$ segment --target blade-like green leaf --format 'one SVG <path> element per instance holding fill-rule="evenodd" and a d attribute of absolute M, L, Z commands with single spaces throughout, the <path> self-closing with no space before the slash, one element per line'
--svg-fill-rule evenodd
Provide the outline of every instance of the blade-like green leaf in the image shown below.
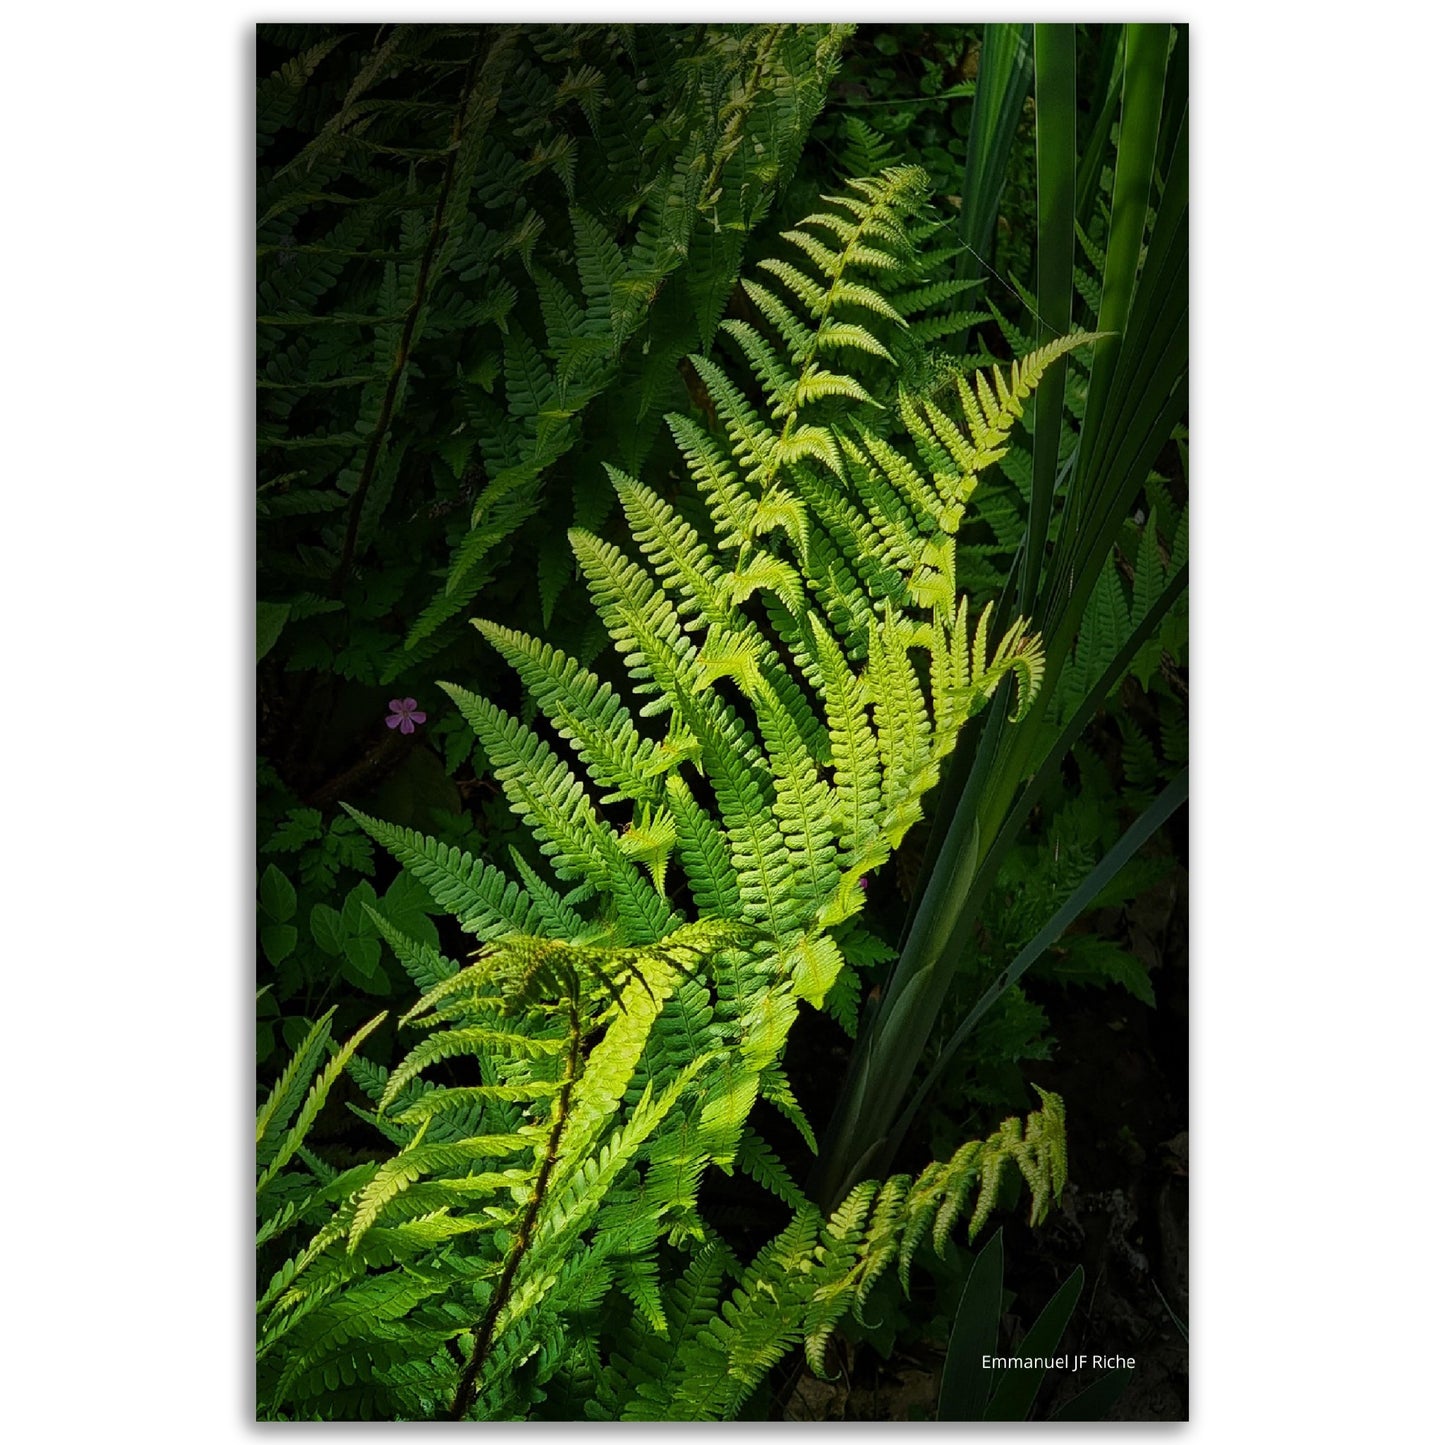
<path fill-rule="evenodd" d="M 1076 1267 L 1047 1304 L 1016 1352 L 1016 1358 L 1046 1359 L 1053 1356 L 1077 1304 L 1083 1288 L 1084 1274 L 1082 1267 Z M 1026 1419 L 1036 1398 L 1046 1372 L 1043 1366 L 1006 1370 L 985 1412 L 985 1419 L 1000 1421 L 1020 1421 Z"/>
<path fill-rule="evenodd" d="M 1072 24 L 1047 24 L 1035 26 L 1036 155 L 1038 199 L 1038 268 L 1037 291 L 1039 344 L 1069 331 L 1073 293 L 1076 124 L 1074 37 Z M 1045 375 L 1037 394 L 1032 464 L 1032 478 L 1019 609 L 1023 614 L 1031 613 L 1040 574 L 1054 494 L 1067 369 L 1058 366 Z"/>
<path fill-rule="evenodd" d="M 1110 1410 L 1123 1393 L 1134 1373 L 1133 1369 L 1117 1369 L 1107 1373 L 1064 1404 L 1048 1418 L 1052 1421 L 1100 1421 L 1106 1418 Z"/>
<path fill-rule="evenodd" d="M 985 1419 L 991 1381 L 990 1373 L 983 1369 L 982 1358 L 996 1351 L 1002 1304 L 1003 1247 L 1001 1229 L 996 1231 L 976 1258 L 958 1306 L 951 1334 L 940 1387 L 937 1419 L 941 1421 L 973 1421 Z"/>
<path fill-rule="evenodd" d="M 1129 317 L 1153 178 L 1170 26 L 1162 24 L 1135 24 L 1126 26 L 1123 103 L 1115 168 L 1103 294 L 1098 317 L 1098 330 L 1121 334 Z M 1119 344 L 1117 340 L 1100 342 L 1094 353 L 1082 446 L 1095 428 L 1090 421 L 1106 402 Z"/>
<path fill-rule="evenodd" d="M 960 260 L 960 279 L 974 280 L 981 276 L 991 255 L 1001 196 L 1029 80 L 1027 27 L 1016 24 L 993 24 L 985 26 L 976 93 L 971 114 L 958 231 L 968 250 Z"/>

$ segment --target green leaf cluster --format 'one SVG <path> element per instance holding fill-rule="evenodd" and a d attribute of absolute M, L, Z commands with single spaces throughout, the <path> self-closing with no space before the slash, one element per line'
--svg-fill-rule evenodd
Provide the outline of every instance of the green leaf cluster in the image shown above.
<path fill-rule="evenodd" d="M 748 242 L 793 172 L 849 28 L 817 25 L 266 25 L 259 27 L 257 264 L 260 844 L 299 890 L 302 918 L 373 877 L 370 845 L 335 808 L 365 783 L 376 806 L 430 828 L 446 823 L 475 845 L 453 778 L 467 781 L 476 739 L 457 718 L 409 746 L 380 726 L 390 692 L 423 696 L 437 721 L 431 665 L 467 654 L 466 609 L 488 589 L 492 614 L 545 629 L 559 615 L 576 639 L 583 629 L 574 562 L 556 514 L 597 528 L 614 501 L 600 461 L 641 469 L 654 447 L 664 409 L 687 402 L 687 354 L 710 346 Z M 275 1004 L 314 1018 L 333 954 L 304 923 L 288 947 L 284 921 L 263 937 L 263 970 Z M 385 993 L 386 971 L 359 970 Z M 486 833 L 505 842 L 495 816 Z"/>
<path fill-rule="evenodd" d="M 941 1248 L 965 1211 L 975 1236 L 1010 1178 L 1023 1181 L 1037 1221 L 1063 1188 L 1063 1104 L 1055 1097 L 913 1176 L 859 1180 L 828 1210 L 809 1201 L 752 1121 L 764 1099 L 817 1147 L 785 1069 L 784 1048 L 801 1008 L 851 1010 L 858 984 L 842 940 L 863 902 L 862 878 L 885 864 L 912 825 L 966 723 L 1010 684 L 1014 719 L 1027 714 L 1047 663 L 1022 617 L 996 628 L 957 589 L 957 533 L 981 471 L 997 461 L 1048 365 L 1095 338 L 1080 332 L 998 369 L 917 391 L 897 388 L 908 323 L 948 258 L 916 168 L 892 168 L 825 197 L 743 287 L 752 309 L 719 328 L 732 359 L 693 354 L 715 426 L 675 413 L 667 421 L 702 506 L 691 513 L 621 469 L 609 469 L 636 552 L 574 527 L 570 543 L 631 687 L 510 626 L 478 624 L 527 689 L 539 718 L 528 726 L 479 693 L 446 685 L 543 861 L 516 856 L 510 873 L 443 840 L 355 812 L 352 817 L 482 946 L 465 967 L 371 908 L 364 911 L 423 993 L 401 1023 L 427 1032 L 389 1072 L 348 1047 L 332 1056 L 291 1131 L 312 1120 L 344 1063 L 372 1102 L 368 1116 L 394 1152 L 338 1173 L 295 1148 L 262 1151 L 263 1238 L 286 1250 L 261 1294 L 258 1400 L 268 1418 L 730 1418 L 789 1349 L 801 1345 L 816 1370 L 830 1333 L 895 1265 L 904 1278 L 924 1241 Z M 788 1205 L 791 1222 L 749 1262 L 739 1258 L 700 1198 L 706 1171 L 742 1169 Z M 263 1107 L 257 1138 L 269 1141 L 325 1050 L 315 1033 Z"/>

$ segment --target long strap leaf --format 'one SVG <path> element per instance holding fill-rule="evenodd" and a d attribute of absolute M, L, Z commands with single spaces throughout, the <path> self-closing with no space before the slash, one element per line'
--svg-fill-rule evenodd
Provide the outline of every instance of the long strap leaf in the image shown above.
<path fill-rule="evenodd" d="M 1077 1266 L 1051 1298 L 1018 1348 L 1015 1359 L 1048 1359 L 1053 1357 L 1082 1292 L 1085 1272 Z M 1021 1421 L 1028 1417 L 1047 1371 L 1042 1365 L 1024 1368 L 1009 1368 L 998 1385 L 985 1412 L 985 1419 Z"/>
<path fill-rule="evenodd" d="M 1076 118 L 1074 37 L 1072 24 L 1047 24 L 1035 26 L 1035 83 L 1038 210 L 1038 293 L 1039 345 L 1069 330 L 1073 297 Z M 1054 497 L 1066 375 L 1064 366 L 1050 370 L 1039 387 L 1036 404 L 1031 486 L 1019 611 L 1026 616 L 1031 613 L 1042 567 L 1049 519 Z"/>
<path fill-rule="evenodd" d="M 1008 161 L 1028 87 L 1029 69 L 1027 64 L 1029 41 L 1026 26 L 1015 24 L 992 24 L 985 27 L 977 88 L 970 121 L 959 229 L 969 250 L 960 260 L 960 279 L 974 280 L 981 275 L 991 250 Z"/>
<path fill-rule="evenodd" d="M 954 1319 L 940 1387 L 937 1418 L 941 1421 L 975 1421 L 984 1419 L 989 1396 L 990 1375 L 981 1362 L 996 1350 L 1002 1307 L 1003 1261 L 1002 1229 L 994 1233 L 973 1264 Z"/>

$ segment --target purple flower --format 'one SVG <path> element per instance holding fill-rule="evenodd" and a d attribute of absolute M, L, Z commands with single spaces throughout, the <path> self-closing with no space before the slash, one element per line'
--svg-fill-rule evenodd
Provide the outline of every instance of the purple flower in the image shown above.
<path fill-rule="evenodd" d="M 426 722 L 427 716 L 425 712 L 417 710 L 417 701 L 413 698 L 390 700 L 391 715 L 385 719 L 387 727 L 394 729 L 399 727 L 402 734 L 411 734 L 416 730 L 416 726 Z"/>

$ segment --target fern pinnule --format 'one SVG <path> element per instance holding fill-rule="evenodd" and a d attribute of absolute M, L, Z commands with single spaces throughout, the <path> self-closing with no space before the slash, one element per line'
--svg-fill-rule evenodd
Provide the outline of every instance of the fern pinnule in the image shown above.
<path fill-rule="evenodd" d="M 387 1088 L 377 1107 L 382 1111 L 398 1096 L 403 1086 L 426 1068 L 443 1059 L 480 1052 L 513 1054 L 530 1059 L 541 1059 L 560 1054 L 564 1047 L 563 1039 L 542 1037 L 493 1028 L 466 1026 L 433 1034 L 414 1047 L 388 1078 Z"/>
<path fill-rule="evenodd" d="M 537 930 L 541 912 L 521 887 L 495 866 L 476 859 L 458 847 L 446 845 L 413 830 L 370 817 L 343 803 L 348 814 L 425 886 L 440 908 L 455 916 L 464 930 L 486 938 L 509 932 L 527 933 Z"/>

